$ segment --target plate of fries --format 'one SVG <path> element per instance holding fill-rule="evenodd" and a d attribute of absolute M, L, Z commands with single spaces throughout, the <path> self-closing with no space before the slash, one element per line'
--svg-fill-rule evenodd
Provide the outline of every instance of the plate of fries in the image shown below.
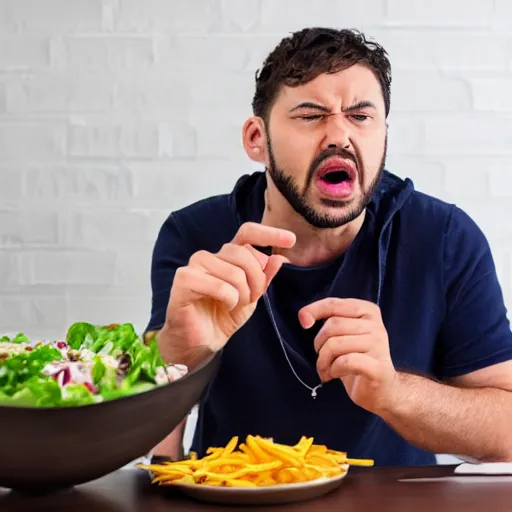
<path fill-rule="evenodd" d="M 147 470 L 151 474 L 153 484 L 178 488 L 191 497 L 204 501 L 227 504 L 280 504 L 315 498 L 325 494 L 337 488 L 346 476 L 350 466 L 373 466 L 373 460 L 348 458 L 346 453 L 329 449 L 323 445 L 314 444 L 314 438 L 303 436 L 296 445 L 291 446 L 274 442 L 273 439 L 249 435 L 244 442 L 239 444 L 238 436 L 233 437 L 225 447 L 210 447 L 203 458 L 198 458 L 195 453 L 191 453 L 189 459 L 173 462 L 169 461 L 158 464 L 138 464 L 137 467 Z"/>

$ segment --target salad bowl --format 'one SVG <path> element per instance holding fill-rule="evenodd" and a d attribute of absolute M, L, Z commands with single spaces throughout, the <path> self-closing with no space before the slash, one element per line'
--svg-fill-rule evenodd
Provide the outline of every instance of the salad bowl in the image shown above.
<path fill-rule="evenodd" d="M 7 344 L 13 354 L 0 354 L 0 486 L 28 494 L 54 492 L 94 480 L 118 469 L 146 454 L 175 428 L 200 399 L 214 377 L 219 364 L 220 354 L 214 355 L 190 372 L 181 372 L 178 378 L 161 379 L 166 373 L 158 370 L 162 362 L 155 343 L 149 346 L 135 338 L 132 326 L 119 326 L 98 328 L 82 323 L 80 329 L 75 325 L 68 331 L 67 342 L 57 342 L 52 345 L 32 343 L 23 338 Z M 122 335 L 113 335 L 122 328 L 131 335 L 131 343 Z M 72 334 L 78 330 L 80 335 L 74 340 Z M 71 354 L 67 359 L 63 354 Z"/>

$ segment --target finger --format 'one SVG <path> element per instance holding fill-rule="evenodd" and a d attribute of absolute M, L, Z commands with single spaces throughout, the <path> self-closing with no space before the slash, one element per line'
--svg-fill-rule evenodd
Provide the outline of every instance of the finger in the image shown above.
<path fill-rule="evenodd" d="M 229 283 L 209 274 L 201 269 L 187 266 L 179 268 L 176 272 L 170 296 L 170 303 L 178 307 L 187 305 L 191 302 L 203 298 L 210 298 L 224 304 L 230 311 L 236 307 L 239 301 L 239 295 L 238 290 Z"/>
<path fill-rule="evenodd" d="M 234 238 L 233 243 L 240 245 L 248 244 L 263 247 L 269 247 L 290 248 L 294 246 L 296 240 L 296 236 L 293 232 L 286 230 L 255 223 L 244 223 L 241 227 Z"/>
<path fill-rule="evenodd" d="M 330 297 L 325 299 L 320 300 L 306 306 L 299 311 L 299 321 L 304 328 L 309 328 L 313 326 L 316 321 L 334 316 L 357 318 L 365 318 L 374 319 L 376 315 L 380 315 L 380 309 L 373 303 L 357 299 L 346 299 Z"/>
<path fill-rule="evenodd" d="M 326 341 L 331 338 L 341 336 L 361 335 L 370 334 L 372 329 L 372 323 L 366 319 L 354 318 L 344 318 L 335 316 L 328 319 L 319 331 L 314 340 L 314 347 L 316 352 L 319 352 Z"/>
<path fill-rule="evenodd" d="M 266 276 L 259 262 L 254 255 L 248 248 L 229 243 L 224 245 L 217 255 L 219 259 L 224 261 L 241 270 L 244 276 L 245 287 L 243 291 L 243 297 L 241 296 L 240 304 L 248 304 L 256 301 L 261 297 L 264 292 L 266 284 Z M 236 278 L 241 280 L 241 277 Z"/>
<path fill-rule="evenodd" d="M 265 290 L 269 285 L 270 283 L 276 275 L 284 263 L 290 263 L 289 259 L 281 255 L 277 255 L 267 256 L 257 250 L 253 247 L 249 245 L 245 245 L 251 253 L 255 256 L 262 266 L 267 277 L 267 280 Z"/>
<path fill-rule="evenodd" d="M 352 353 L 337 357 L 330 368 L 330 378 L 343 378 L 349 376 L 364 376 L 370 380 L 377 381 L 381 372 L 381 363 L 377 360 L 366 354 L 358 353 Z"/>
<path fill-rule="evenodd" d="M 266 278 L 266 284 L 265 289 L 267 289 L 271 282 L 277 274 L 281 268 L 284 263 L 288 263 L 290 261 L 283 256 L 277 255 L 272 255 L 269 259 L 264 271 Z"/>
<path fill-rule="evenodd" d="M 330 369 L 335 360 L 340 356 L 347 355 L 353 353 L 366 353 L 370 351 L 371 347 L 370 337 L 364 336 L 339 336 L 330 338 L 327 340 L 319 352 L 316 366 L 318 374 L 324 379 L 324 376 L 327 381 L 330 377 Z"/>
<path fill-rule="evenodd" d="M 199 251 L 192 256 L 190 260 L 189 265 L 195 268 L 201 268 L 213 276 L 227 282 L 237 289 L 239 296 L 238 305 L 248 305 L 251 301 L 251 289 L 246 275 L 246 271 L 232 255 L 227 254 L 222 258 L 206 251 Z M 264 275 L 258 264 L 255 263 L 256 270 L 263 275 L 262 279 L 264 282 Z M 238 250 L 243 249 L 237 246 L 232 246 Z"/>
<path fill-rule="evenodd" d="M 250 245 L 246 243 L 243 247 L 247 248 L 256 259 L 260 265 L 261 269 L 263 270 L 266 266 L 270 257 L 259 251 Z"/>

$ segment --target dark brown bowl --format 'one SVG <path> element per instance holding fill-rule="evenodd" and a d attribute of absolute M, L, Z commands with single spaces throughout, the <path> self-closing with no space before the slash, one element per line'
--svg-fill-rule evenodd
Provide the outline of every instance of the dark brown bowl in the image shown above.
<path fill-rule="evenodd" d="M 99 478 L 146 454 L 175 428 L 199 400 L 213 378 L 219 364 L 219 353 L 181 379 L 150 391 L 97 404 L 79 407 L 53 408 L 0 407 L 0 487 L 6 487 L 22 493 L 44 493 L 70 487 Z"/>

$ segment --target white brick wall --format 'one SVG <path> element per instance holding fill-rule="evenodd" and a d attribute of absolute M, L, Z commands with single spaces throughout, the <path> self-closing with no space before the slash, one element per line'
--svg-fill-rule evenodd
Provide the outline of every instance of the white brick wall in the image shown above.
<path fill-rule="evenodd" d="M 0 331 L 24 330 L 33 336 L 60 336 L 68 323 L 81 319 L 96 322 L 133 321 L 141 329 L 148 319 L 150 303 L 149 268 L 152 246 L 161 223 L 170 211 L 208 195 L 230 190 L 238 176 L 255 168 L 240 148 L 240 127 L 250 112 L 254 73 L 273 46 L 290 31 L 309 25 L 360 27 L 388 48 L 394 69 L 390 123 L 389 168 L 400 175 L 412 177 L 418 188 L 461 205 L 479 222 L 491 241 L 508 305 L 512 306 L 512 231 L 507 220 L 512 216 L 512 59 L 512 3 L 507 0 L 359 0 L 320 0 L 314 4 L 301 0 L 0 0 Z"/>

